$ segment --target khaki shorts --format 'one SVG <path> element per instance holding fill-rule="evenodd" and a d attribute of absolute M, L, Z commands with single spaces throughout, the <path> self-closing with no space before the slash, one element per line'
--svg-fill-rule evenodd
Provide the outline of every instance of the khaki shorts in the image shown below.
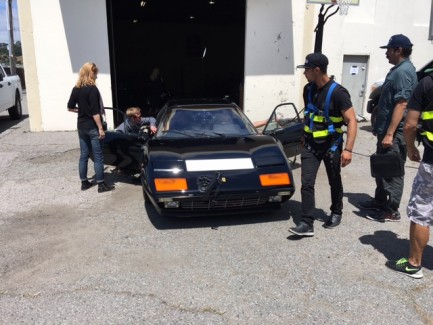
<path fill-rule="evenodd" d="M 411 221 L 422 226 L 433 226 L 433 165 L 421 162 L 412 186 L 412 190 L 409 202 L 407 208 L 407 215 Z"/>

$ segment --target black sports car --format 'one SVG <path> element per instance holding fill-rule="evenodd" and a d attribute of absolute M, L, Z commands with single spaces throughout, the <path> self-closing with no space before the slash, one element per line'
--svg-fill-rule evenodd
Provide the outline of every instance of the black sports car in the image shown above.
<path fill-rule="evenodd" d="M 179 215 L 190 215 L 216 213 L 237 213 L 245 211 L 256 211 L 261 208 L 278 207 L 292 196 L 295 190 L 292 173 L 281 143 L 269 135 L 260 135 L 249 120 L 235 104 L 225 100 L 171 100 L 163 107 L 157 117 L 158 132 L 152 136 L 147 132 L 136 134 L 108 131 L 104 143 L 105 164 L 118 166 L 120 168 L 140 170 L 144 199 L 152 204 L 160 214 Z M 274 112 L 264 131 L 283 134 L 281 125 L 293 123 L 293 116 L 289 121 Z M 293 149 L 296 146 L 293 141 L 287 141 Z M 274 126 L 271 119 L 276 116 Z"/>

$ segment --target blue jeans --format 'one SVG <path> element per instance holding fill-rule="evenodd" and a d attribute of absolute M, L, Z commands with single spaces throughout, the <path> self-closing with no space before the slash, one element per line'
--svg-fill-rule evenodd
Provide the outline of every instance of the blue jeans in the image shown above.
<path fill-rule="evenodd" d="M 93 153 L 94 167 L 96 178 L 97 183 L 100 183 L 104 181 L 104 161 L 103 156 L 102 145 L 103 141 L 99 139 L 99 133 L 97 129 L 92 129 L 90 130 L 78 130 L 80 149 L 79 170 L 79 174 L 81 181 L 87 180 L 88 162 L 90 155 L 90 151 L 94 152 Z"/>

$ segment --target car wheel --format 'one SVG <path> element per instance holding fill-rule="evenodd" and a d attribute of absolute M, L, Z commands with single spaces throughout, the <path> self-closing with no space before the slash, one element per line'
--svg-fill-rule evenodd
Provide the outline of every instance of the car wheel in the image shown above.
<path fill-rule="evenodd" d="M 8 110 L 10 118 L 13 120 L 17 120 L 21 119 L 22 115 L 22 108 L 20 96 L 17 93 L 15 100 L 15 106 L 12 107 Z"/>
<path fill-rule="evenodd" d="M 150 199 L 149 196 L 146 191 L 145 188 L 144 184 L 142 184 L 143 197 L 144 199 L 145 204 L 149 204 L 150 203 Z"/>

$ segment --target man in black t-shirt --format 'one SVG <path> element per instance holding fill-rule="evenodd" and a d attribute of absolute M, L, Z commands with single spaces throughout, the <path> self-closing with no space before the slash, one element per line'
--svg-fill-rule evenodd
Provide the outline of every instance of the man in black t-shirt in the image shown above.
<path fill-rule="evenodd" d="M 304 88 L 305 113 L 304 120 L 304 134 L 303 139 L 304 147 L 301 152 L 301 176 L 302 220 L 297 226 L 289 229 L 289 231 L 299 236 L 314 236 L 314 219 L 313 215 L 315 207 L 315 183 L 318 170 L 323 159 L 331 190 L 331 213 L 324 225 L 325 228 L 333 228 L 339 225 L 342 218 L 343 200 L 343 187 L 341 177 L 341 169 L 350 163 L 357 130 L 357 122 L 348 91 L 333 81 L 327 74 L 328 58 L 320 53 L 312 53 L 306 56 L 305 64 L 297 67 L 305 69 L 304 74 L 309 83 Z M 343 124 L 347 124 L 347 141 L 343 150 L 343 133 L 342 128 Z"/>
<path fill-rule="evenodd" d="M 405 119 L 404 132 L 408 155 L 409 159 L 413 161 L 420 161 L 420 154 L 418 150 L 415 146 L 415 140 L 419 118 L 422 122 L 422 128 L 421 132 L 424 149 L 424 153 L 416 176 L 413 183 L 411 195 L 407 208 L 407 214 L 410 220 L 410 250 L 408 258 L 402 258 L 396 261 L 387 261 L 386 265 L 392 269 L 403 273 L 414 278 L 423 278 L 421 266 L 423 251 L 427 244 L 429 239 L 429 226 L 433 226 L 433 207 L 432 203 L 433 199 L 433 74 L 423 78 L 415 89 L 408 103 L 408 111 Z"/>

